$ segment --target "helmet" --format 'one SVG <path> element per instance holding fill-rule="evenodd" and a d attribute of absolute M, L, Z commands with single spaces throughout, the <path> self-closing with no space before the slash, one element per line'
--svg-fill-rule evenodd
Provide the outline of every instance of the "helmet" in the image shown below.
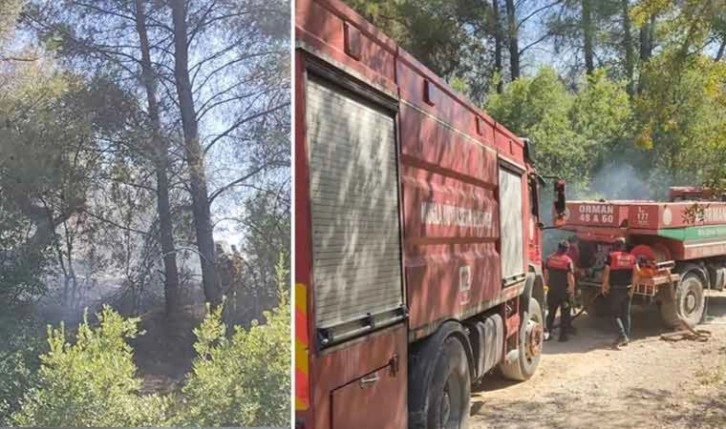
<path fill-rule="evenodd" d="M 614 241 L 614 247 L 617 249 L 624 249 L 626 246 L 626 242 L 625 238 L 621 237 L 617 237 Z"/>

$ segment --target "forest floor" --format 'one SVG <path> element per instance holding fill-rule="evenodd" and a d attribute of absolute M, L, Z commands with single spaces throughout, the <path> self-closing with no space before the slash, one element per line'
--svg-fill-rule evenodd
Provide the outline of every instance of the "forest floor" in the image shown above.
<path fill-rule="evenodd" d="M 194 345 L 196 338 L 193 331 L 203 320 L 207 310 L 203 304 L 186 306 L 174 322 L 169 322 L 166 318 L 163 308 L 144 314 L 141 318 L 140 328 L 143 333 L 133 341 L 135 362 L 144 381 L 142 391 L 147 393 L 158 392 L 167 392 L 178 388 L 192 369 L 193 360 L 196 356 Z"/>
<path fill-rule="evenodd" d="M 561 344 L 554 339 L 546 344 L 537 372 L 528 382 L 512 383 L 493 376 L 487 378 L 473 391 L 471 425 L 472 429 L 501 428 L 670 428 L 723 428 L 726 423 L 726 293 L 713 293 L 708 302 L 708 322 L 698 327 L 712 332 L 708 342 L 688 341 L 669 342 L 659 339 L 664 331 L 655 307 L 633 309 L 633 336 L 631 344 L 621 350 L 613 350 L 610 346 L 615 336 L 610 319 L 593 319 L 584 314 L 573 323 L 579 332 L 567 342 Z"/>

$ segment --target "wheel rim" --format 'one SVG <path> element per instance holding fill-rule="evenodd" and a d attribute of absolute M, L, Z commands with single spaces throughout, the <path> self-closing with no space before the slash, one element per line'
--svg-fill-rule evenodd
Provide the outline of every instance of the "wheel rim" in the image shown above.
<path fill-rule="evenodd" d="M 540 354 L 542 349 L 544 337 L 544 332 L 542 324 L 537 315 L 531 314 L 526 326 L 525 345 L 525 355 L 528 361 L 530 362 Z"/>
<path fill-rule="evenodd" d="M 686 311 L 688 314 L 692 313 L 695 308 L 696 303 L 696 299 L 693 292 L 689 290 L 688 296 L 687 294 L 685 302 L 686 306 Z"/>
<path fill-rule="evenodd" d="M 692 319 L 698 311 L 700 306 L 699 304 L 700 296 L 702 292 L 702 287 L 700 281 L 693 277 L 689 277 L 684 283 L 682 293 L 679 304 L 679 308 L 681 313 L 681 316 L 687 319 Z"/>

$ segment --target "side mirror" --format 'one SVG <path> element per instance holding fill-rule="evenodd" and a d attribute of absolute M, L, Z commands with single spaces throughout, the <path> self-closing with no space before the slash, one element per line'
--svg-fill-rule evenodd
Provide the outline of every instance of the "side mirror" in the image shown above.
<path fill-rule="evenodd" d="M 554 201 L 554 206 L 556 214 L 561 217 L 565 214 L 566 210 L 566 201 L 565 184 L 565 180 L 560 179 L 555 182 L 554 187 L 555 196 Z"/>
<path fill-rule="evenodd" d="M 535 156 L 535 151 L 534 146 L 532 142 L 529 138 L 522 138 L 522 140 L 524 144 L 524 156 L 527 161 L 532 164 L 534 164 Z"/>

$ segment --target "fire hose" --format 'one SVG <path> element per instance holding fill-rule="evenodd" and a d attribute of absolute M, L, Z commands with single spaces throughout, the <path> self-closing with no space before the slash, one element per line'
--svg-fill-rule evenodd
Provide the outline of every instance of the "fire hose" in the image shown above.
<path fill-rule="evenodd" d="M 703 329 L 696 329 L 680 317 L 678 317 L 680 322 L 679 329 L 677 331 L 668 333 L 661 334 L 660 338 L 665 341 L 675 342 L 683 340 L 689 340 L 703 342 L 708 341 L 711 336 L 711 332 Z"/>
<path fill-rule="evenodd" d="M 665 341 L 674 342 L 685 340 L 704 342 L 708 341 L 711 336 L 711 332 L 703 329 L 696 329 L 678 315 L 680 325 L 676 331 L 668 333 L 661 334 L 660 338 Z M 576 314 L 572 316 L 570 320 L 573 321 L 584 313 L 587 307 L 593 304 L 602 295 L 601 291 L 593 296 L 587 303 L 584 303 L 582 307 Z M 558 328 L 561 323 L 554 323 L 553 329 Z M 569 297 L 570 305 L 572 305 L 572 301 Z"/>
<path fill-rule="evenodd" d="M 594 304 L 595 300 L 602 295 L 600 292 L 599 293 L 593 296 L 587 303 L 582 305 L 582 307 L 577 313 L 573 315 L 570 319 L 571 323 L 573 321 L 580 316 L 585 312 L 587 307 L 593 304 Z M 572 304 L 573 299 L 569 298 L 568 299 L 571 308 L 573 307 Z M 559 327 L 559 323 L 555 323 L 557 324 L 553 324 L 553 329 L 557 328 Z"/>

